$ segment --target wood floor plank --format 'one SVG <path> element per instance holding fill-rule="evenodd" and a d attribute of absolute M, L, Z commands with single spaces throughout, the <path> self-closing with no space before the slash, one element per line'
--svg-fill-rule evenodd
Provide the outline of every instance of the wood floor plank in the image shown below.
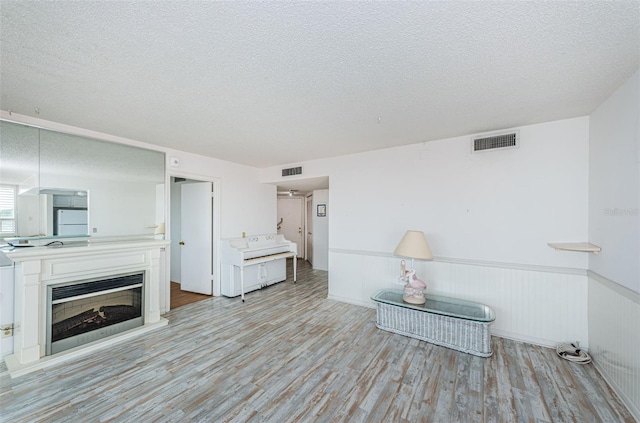
<path fill-rule="evenodd" d="M 496 346 L 496 353 L 490 358 L 496 361 L 496 368 L 498 407 L 498 415 L 500 420 L 505 421 L 517 421 L 517 405 L 516 407 L 517 398 L 521 393 L 517 387 L 513 387 L 507 366 L 508 362 L 507 352 L 505 348 L 505 339 L 497 339 Z M 510 343 L 506 342 L 507 346 Z"/>
<path fill-rule="evenodd" d="M 208 295 L 196 293 L 181 290 L 181 284 L 171 281 L 170 284 L 170 309 L 172 310 L 178 307 L 189 304 L 206 299 L 212 296 Z"/>
<path fill-rule="evenodd" d="M 498 386 L 499 382 L 497 376 L 497 368 L 498 358 L 501 353 L 498 347 L 499 342 L 498 338 L 494 337 L 491 340 L 493 355 L 487 359 L 483 367 L 484 372 L 483 385 L 483 397 L 484 401 L 482 413 L 483 415 L 483 421 L 487 423 L 495 423 L 500 421 L 499 402 L 499 391 Z"/>
<path fill-rule="evenodd" d="M 72 362 L 54 366 L 11 380 L 4 364 L 0 364 L 0 422 L 278 422 L 433 422 L 576 421 L 633 422 L 633 418 L 591 365 L 582 366 L 559 359 L 553 350 L 500 338 L 492 338 L 493 356 L 485 359 L 376 329 L 374 310 L 327 299 L 327 272 L 316 271 L 300 260 L 296 285 L 291 280 L 247 294 L 245 304 L 237 298 L 212 297 L 174 309 L 165 315 L 170 325 Z"/>
<path fill-rule="evenodd" d="M 548 410 L 542 399 L 543 395 L 536 377 L 534 368 L 529 355 L 529 350 L 526 344 L 520 343 L 514 343 L 517 355 L 517 364 L 521 369 L 524 386 L 525 399 L 530 410 L 529 414 L 538 422 L 550 422 L 551 420 Z"/>

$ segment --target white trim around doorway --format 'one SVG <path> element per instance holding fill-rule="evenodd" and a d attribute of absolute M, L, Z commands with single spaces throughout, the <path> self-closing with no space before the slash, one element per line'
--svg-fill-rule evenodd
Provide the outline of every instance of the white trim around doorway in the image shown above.
<path fill-rule="evenodd" d="M 213 187 L 213 198 L 212 247 L 213 251 L 212 264 L 213 283 L 212 286 L 214 296 L 221 296 L 220 255 L 220 231 L 221 225 L 220 220 L 221 204 L 220 200 L 221 186 L 221 182 L 220 178 L 167 169 L 165 177 L 165 214 L 166 218 L 165 225 L 165 240 L 170 241 L 171 227 L 171 178 L 175 177 L 204 182 L 211 182 Z M 163 312 L 169 311 L 170 307 L 170 272 L 171 252 L 169 248 L 165 265 L 165 286 L 161 288 L 165 290 L 165 296 L 166 302 L 162 308 Z"/>

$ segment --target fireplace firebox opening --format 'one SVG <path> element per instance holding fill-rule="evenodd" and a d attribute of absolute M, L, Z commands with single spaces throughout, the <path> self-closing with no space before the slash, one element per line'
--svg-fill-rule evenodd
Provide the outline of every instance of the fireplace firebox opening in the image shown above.
<path fill-rule="evenodd" d="M 46 355 L 51 355 L 128 330 L 144 325 L 144 272 L 139 272 L 100 279 L 86 280 L 48 286 L 47 305 L 47 332 Z"/>

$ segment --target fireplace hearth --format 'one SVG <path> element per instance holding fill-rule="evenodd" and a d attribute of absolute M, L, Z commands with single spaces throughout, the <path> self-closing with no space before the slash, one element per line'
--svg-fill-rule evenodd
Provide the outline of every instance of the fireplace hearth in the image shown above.
<path fill-rule="evenodd" d="M 50 285 L 48 289 L 48 315 L 46 355 L 50 355 L 143 325 L 143 304 L 144 272 L 95 280 L 86 280 L 63 284 Z"/>

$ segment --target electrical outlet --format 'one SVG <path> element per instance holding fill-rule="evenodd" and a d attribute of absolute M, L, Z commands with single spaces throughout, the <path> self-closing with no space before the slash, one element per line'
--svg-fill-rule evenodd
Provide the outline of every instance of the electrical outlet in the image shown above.
<path fill-rule="evenodd" d="M 13 326 L 11 325 L 6 325 L 1 327 L 0 328 L 0 338 L 12 337 L 13 335 Z"/>

